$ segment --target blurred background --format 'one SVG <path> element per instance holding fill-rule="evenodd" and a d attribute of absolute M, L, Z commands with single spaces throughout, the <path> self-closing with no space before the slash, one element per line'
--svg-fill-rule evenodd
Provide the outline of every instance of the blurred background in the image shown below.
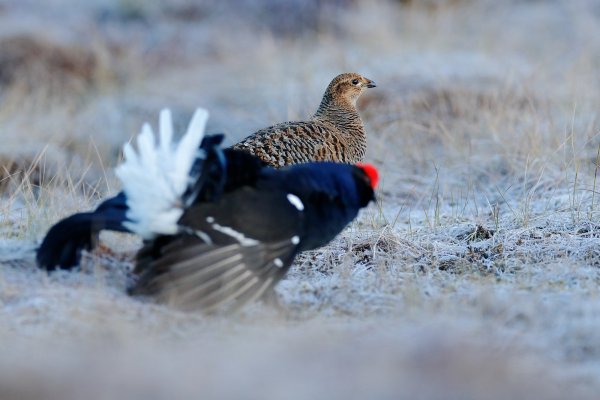
<path fill-rule="evenodd" d="M 30 163 L 44 150 L 44 165 L 51 176 L 64 167 L 78 166 L 92 182 L 100 177 L 96 169 L 100 162 L 114 165 L 122 143 L 139 131 L 142 121 L 154 121 L 160 107 L 170 106 L 183 124 L 196 106 L 211 110 L 210 130 L 227 133 L 230 143 L 273 123 L 312 115 L 328 82 L 340 72 L 356 71 L 374 79 L 380 86 L 362 99 L 361 110 L 370 132 L 370 157 L 385 160 L 391 150 L 395 161 L 402 156 L 410 165 L 431 161 L 427 153 L 435 150 L 435 158 L 453 153 L 463 160 L 465 144 L 473 153 L 494 144 L 498 153 L 509 152 L 521 157 L 553 140 L 547 129 L 560 129 L 577 114 L 577 124 L 595 124 L 588 111 L 597 105 L 599 34 L 600 6 L 594 1 L 513 0 L 502 2 L 478 0 L 363 1 L 359 0 L 199 1 L 92 0 L 84 3 L 66 0 L 36 2 L 3 0 L 0 4 L 0 132 L 2 165 Z M 535 116 L 545 112 L 544 121 L 518 117 L 525 108 Z M 483 135 L 474 131 L 482 123 L 495 129 Z M 563 107 L 564 116 L 551 107 Z M 400 142 L 397 149 L 386 144 Z"/>
<path fill-rule="evenodd" d="M 593 0 L 267 0 L 263 1 L 173 0 L 0 0 L 0 398 L 346 398 L 417 399 L 596 398 L 600 384 L 600 273 L 600 231 L 596 182 L 600 141 L 600 2 Z M 137 242 L 120 238 L 105 239 L 114 253 L 88 255 L 82 273 L 41 274 L 33 265 L 33 249 L 50 225 L 66 215 L 95 206 L 100 198 L 119 189 L 111 169 L 119 162 L 121 148 L 148 120 L 156 127 L 159 109 L 170 107 L 181 132 L 197 106 L 210 110 L 209 132 L 225 132 L 229 144 L 273 123 L 307 118 L 314 113 L 330 80 L 341 72 L 357 72 L 377 82 L 358 102 L 370 143 L 367 156 L 383 173 L 378 203 L 329 246 L 302 256 L 278 289 L 286 317 L 258 304 L 233 320 L 185 314 L 125 296 L 125 274 Z"/>

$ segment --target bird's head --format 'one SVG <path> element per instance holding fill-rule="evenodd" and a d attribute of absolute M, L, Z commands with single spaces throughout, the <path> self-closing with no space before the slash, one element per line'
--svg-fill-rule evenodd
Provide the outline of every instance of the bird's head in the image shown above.
<path fill-rule="evenodd" d="M 358 99 L 363 92 L 368 88 L 373 88 L 377 86 L 374 81 L 355 73 L 345 73 L 339 75 L 332 80 L 327 89 L 325 94 L 326 98 L 329 95 L 334 102 L 341 104 L 348 104 L 355 106 Z"/>
<path fill-rule="evenodd" d="M 379 175 L 378 171 L 374 165 L 366 163 L 358 163 L 356 164 L 355 164 L 364 174 L 367 178 L 369 184 L 373 190 L 375 190 L 379 181 Z"/>
<path fill-rule="evenodd" d="M 360 196 L 362 206 L 366 206 L 371 201 L 375 201 L 375 196 L 374 192 L 377 186 L 379 179 L 379 173 L 374 165 L 366 163 L 358 163 L 354 165 L 355 167 L 355 171 L 354 176 Z"/>

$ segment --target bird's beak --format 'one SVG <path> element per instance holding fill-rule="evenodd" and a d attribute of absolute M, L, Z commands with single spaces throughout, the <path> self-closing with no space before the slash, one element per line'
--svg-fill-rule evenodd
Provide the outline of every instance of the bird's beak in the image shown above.
<path fill-rule="evenodd" d="M 372 88 L 376 87 L 376 85 L 374 81 L 367 79 L 367 88 Z"/>

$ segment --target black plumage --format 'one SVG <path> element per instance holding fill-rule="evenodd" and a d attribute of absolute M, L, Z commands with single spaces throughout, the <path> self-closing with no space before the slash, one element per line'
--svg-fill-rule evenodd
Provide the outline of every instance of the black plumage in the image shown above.
<path fill-rule="evenodd" d="M 93 249 L 98 240 L 99 233 L 103 230 L 131 233 L 130 228 L 126 226 L 129 207 L 127 203 L 127 195 L 120 191 L 117 195 L 102 202 L 94 211 L 75 214 L 60 221 L 50 228 L 37 250 L 36 257 L 37 262 L 40 267 L 49 271 L 59 268 L 70 269 L 78 265 L 81 257 L 81 251 Z M 198 176 L 195 184 L 190 187 L 184 197 L 194 196 L 198 200 L 208 201 L 218 197 L 225 188 L 235 182 L 235 177 L 228 178 L 223 168 L 225 164 L 224 156 L 233 150 L 222 151 L 219 147 L 224 137 L 221 133 L 204 137 L 200 147 L 206 154 L 206 158 L 198 159 L 194 164 L 189 176 Z M 240 176 L 244 177 L 243 172 L 240 168 Z M 255 161 L 259 165 L 263 165 L 259 161 Z"/>
<path fill-rule="evenodd" d="M 127 220 L 126 214 L 128 210 L 125 193 L 121 192 L 119 194 L 102 202 L 94 211 L 75 214 L 60 221 L 49 229 L 37 252 L 36 257 L 39 266 L 50 271 L 60 266 L 68 269 L 78 264 L 81 256 L 81 250 L 91 250 L 97 241 L 100 231 L 105 230 L 124 232 L 131 232 L 122 223 Z"/>
<path fill-rule="evenodd" d="M 223 307 L 227 309 L 236 308 L 268 291 L 284 276 L 298 253 L 325 245 L 356 217 L 359 210 L 374 199 L 373 182 L 361 167 L 346 164 L 324 163 L 312 163 L 297 165 L 278 170 L 257 165 L 252 158 L 240 152 L 231 151 L 226 158 L 247 174 L 248 179 L 237 181 L 235 187 L 228 187 L 220 198 L 213 202 L 197 202 L 187 209 L 179 221 L 182 233 L 172 236 L 160 236 L 146 244 L 139 254 L 136 270 L 140 277 L 131 290 L 131 294 L 151 296 L 182 309 L 213 311 Z M 228 175 L 239 176 L 235 171 L 230 170 Z"/>
<path fill-rule="evenodd" d="M 209 312 L 221 309 L 231 310 L 259 297 L 271 289 L 286 273 L 298 253 L 325 245 L 355 218 L 360 209 L 374 199 L 376 172 L 373 167 L 325 162 L 293 165 L 279 170 L 266 166 L 256 157 L 247 153 L 230 149 L 222 150 L 219 146 L 220 141 L 208 136 L 203 143 L 205 154 L 191 169 L 190 175 L 199 174 L 182 197 L 183 213 L 177 222 L 178 233 L 170 235 L 158 235 L 145 242 L 137 257 L 135 272 L 137 278 L 129 293 L 135 295 L 145 295 L 186 310 L 202 309 Z M 86 232 L 97 232 L 101 229 L 126 231 L 127 210 L 125 194 L 121 194 L 102 203 L 94 212 L 77 214 L 60 222 L 50 230 L 38 252 L 38 262 L 45 268 L 76 264 L 81 248 L 89 248 L 92 242 Z"/>

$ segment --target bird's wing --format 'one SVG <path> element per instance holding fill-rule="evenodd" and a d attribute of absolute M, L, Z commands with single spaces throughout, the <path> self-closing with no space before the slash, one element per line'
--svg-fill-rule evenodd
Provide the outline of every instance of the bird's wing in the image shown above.
<path fill-rule="evenodd" d="M 271 191 L 266 193 L 247 186 L 234 192 L 225 194 L 218 202 L 200 204 L 189 208 L 180 221 L 180 227 L 184 234 L 176 237 L 160 237 L 140 251 L 136 271 L 139 275 L 139 279 L 131 290 L 131 294 L 155 296 L 159 302 L 165 302 L 186 310 L 201 309 L 210 313 L 220 309 L 231 310 L 257 298 L 270 289 L 284 276 L 297 253 L 303 227 L 303 214 L 298 207 L 298 201 L 284 192 Z"/>
<path fill-rule="evenodd" d="M 258 298 L 273 287 L 284 275 L 291 264 L 296 252 L 296 246 L 289 240 L 267 243 L 260 243 L 248 246 L 237 243 L 222 246 L 207 244 L 199 237 L 188 235 L 177 238 L 162 249 L 162 256 L 147 263 L 139 279 L 131 290 L 131 294 L 153 296 L 160 302 L 188 311 L 201 310 L 205 312 L 232 311 Z"/>
<path fill-rule="evenodd" d="M 292 122 L 284 123 L 260 130 L 232 147 L 236 149 L 246 151 L 257 156 L 266 163 L 272 166 L 281 167 L 285 165 L 315 161 L 339 161 L 344 144 L 340 142 L 341 135 L 335 135 L 335 127 L 326 125 L 316 121 L 305 121 L 303 122 Z"/>

